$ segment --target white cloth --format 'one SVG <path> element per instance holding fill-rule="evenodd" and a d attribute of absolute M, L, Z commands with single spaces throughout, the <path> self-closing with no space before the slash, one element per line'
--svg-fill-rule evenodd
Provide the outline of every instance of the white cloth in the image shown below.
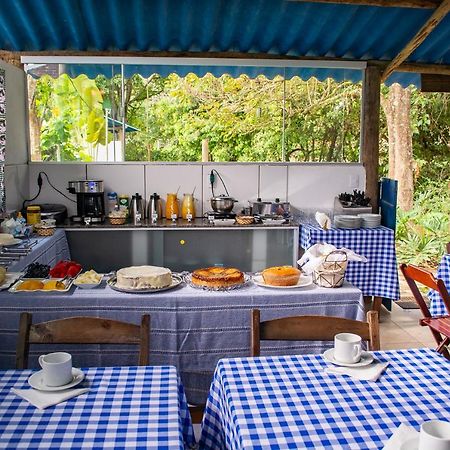
<path fill-rule="evenodd" d="M 74 397 L 87 393 L 89 388 L 70 389 L 59 391 L 53 392 L 45 391 L 41 391 L 33 389 L 18 389 L 12 388 L 11 391 L 17 395 L 31 403 L 34 406 L 39 409 L 44 409 L 66 401 Z"/>
<path fill-rule="evenodd" d="M 384 363 L 379 362 L 375 362 L 366 366 L 358 367 L 329 366 L 324 371 L 329 374 L 342 375 L 347 375 L 357 380 L 362 381 L 377 381 L 380 377 L 389 364 L 388 362 Z"/>
<path fill-rule="evenodd" d="M 419 432 L 412 427 L 402 424 L 394 431 L 394 432 L 384 446 L 382 450 L 399 450 L 404 443 L 415 436 L 419 437 Z"/>
<path fill-rule="evenodd" d="M 331 220 L 328 215 L 325 214 L 318 211 L 315 214 L 315 218 L 319 225 L 323 230 L 329 230 L 331 227 Z"/>
<path fill-rule="evenodd" d="M 347 261 L 354 261 L 367 262 L 367 258 L 358 254 L 351 250 L 344 247 L 338 249 L 333 245 L 325 243 L 320 243 L 312 245 L 309 249 L 307 249 L 297 263 L 301 268 L 304 273 L 308 275 L 312 273 L 317 269 L 319 272 L 327 256 L 334 251 L 338 250 L 346 254 L 347 258 Z M 328 261 L 341 261 L 346 257 L 342 254 L 333 254 Z"/>

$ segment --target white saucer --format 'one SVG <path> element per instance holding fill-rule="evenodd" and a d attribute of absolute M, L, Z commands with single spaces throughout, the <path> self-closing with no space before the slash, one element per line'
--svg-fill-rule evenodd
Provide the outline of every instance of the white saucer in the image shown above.
<path fill-rule="evenodd" d="M 265 283 L 263 277 L 260 275 L 254 275 L 253 278 L 254 283 L 262 287 L 274 289 L 290 289 L 304 287 L 312 285 L 313 281 L 312 282 L 312 277 L 310 276 L 301 275 L 297 284 L 289 286 L 281 286 L 269 285 Z"/>
<path fill-rule="evenodd" d="M 416 434 L 418 435 L 407 439 L 400 447 L 400 450 L 418 450 L 419 446 L 419 433 Z"/>
<path fill-rule="evenodd" d="M 333 348 L 326 350 L 323 354 L 324 359 L 333 364 L 341 366 L 350 367 L 362 367 L 368 365 L 372 363 L 374 359 L 373 355 L 370 352 L 362 351 L 360 361 L 356 363 L 346 363 L 338 361 L 334 357 L 334 349 Z"/>
<path fill-rule="evenodd" d="M 44 383 L 43 376 L 43 372 L 42 370 L 32 374 L 28 379 L 28 383 L 35 389 L 43 391 L 59 391 L 71 388 L 77 385 L 84 379 L 85 375 L 80 369 L 76 368 L 72 368 L 72 372 L 73 380 L 69 383 L 65 385 L 59 386 L 48 386 Z"/>

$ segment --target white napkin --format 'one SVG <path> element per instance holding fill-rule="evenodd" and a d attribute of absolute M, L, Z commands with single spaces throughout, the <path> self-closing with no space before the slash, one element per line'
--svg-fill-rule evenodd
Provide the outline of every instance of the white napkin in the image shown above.
<path fill-rule="evenodd" d="M 308 275 L 312 274 L 317 269 L 319 271 L 326 257 L 332 252 L 336 250 L 343 252 L 347 255 L 347 261 L 352 261 L 367 262 L 367 258 L 358 254 L 351 250 L 344 247 L 338 249 L 334 245 L 326 243 L 320 243 L 312 245 L 309 249 L 307 249 L 297 263 L 304 273 Z M 345 256 L 341 254 L 335 254 L 332 259 L 330 256 L 330 261 L 335 260 L 335 261 Z"/>
<path fill-rule="evenodd" d="M 408 440 L 417 435 L 417 439 L 419 436 L 419 432 L 412 427 L 402 424 L 394 431 L 394 432 L 384 446 L 382 450 L 396 450 L 400 449 L 401 445 L 405 443 Z"/>
<path fill-rule="evenodd" d="M 44 391 L 40 391 L 33 389 L 18 389 L 12 388 L 11 391 L 17 395 L 31 403 L 32 405 L 41 410 L 46 408 L 66 401 L 74 397 L 84 394 L 89 391 L 89 388 L 70 389 L 59 391 L 54 392 Z"/>
<path fill-rule="evenodd" d="M 357 380 L 362 381 L 377 381 L 380 377 L 389 364 L 388 362 L 384 363 L 380 362 L 376 362 L 369 365 L 361 367 L 328 366 L 324 371 L 329 374 L 343 375 L 347 375 Z"/>
<path fill-rule="evenodd" d="M 315 218 L 321 228 L 325 230 L 329 230 L 331 227 L 331 220 L 328 215 L 325 214 L 318 211 L 315 214 Z"/>

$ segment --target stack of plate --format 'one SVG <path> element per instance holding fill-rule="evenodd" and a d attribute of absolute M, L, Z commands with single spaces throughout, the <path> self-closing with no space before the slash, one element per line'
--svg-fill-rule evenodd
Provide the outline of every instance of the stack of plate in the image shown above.
<path fill-rule="evenodd" d="M 360 217 L 351 215 L 335 215 L 334 218 L 334 224 L 336 228 L 343 228 L 356 229 L 361 227 L 361 224 L 362 220 Z"/>
<path fill-rule="evenodd" d="M 360 225 L 364 228 L 375 228 L 380 226 L 381 224 L 381 215 L 379 214 L 370 214 L 366 213 L 368 214 L 359 214 L 358 217 L 360 217 L 362 221 L 362 225 Z"/>

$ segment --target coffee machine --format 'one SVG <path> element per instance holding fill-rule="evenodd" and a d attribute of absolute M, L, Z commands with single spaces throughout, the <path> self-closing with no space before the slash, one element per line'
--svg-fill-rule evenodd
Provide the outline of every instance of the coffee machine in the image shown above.
<path fill-rule="evenodd" d="M 83 222 L 87 224 L 94 223 L 100 223 L 104 221 L 105 217 L 104 189 L 102 180 L 83 180 L 79 181 L 69 181 L 68 191 L 77 196 L 77 215 L 71 217 L 71 221 L 80 223 Z"/>

